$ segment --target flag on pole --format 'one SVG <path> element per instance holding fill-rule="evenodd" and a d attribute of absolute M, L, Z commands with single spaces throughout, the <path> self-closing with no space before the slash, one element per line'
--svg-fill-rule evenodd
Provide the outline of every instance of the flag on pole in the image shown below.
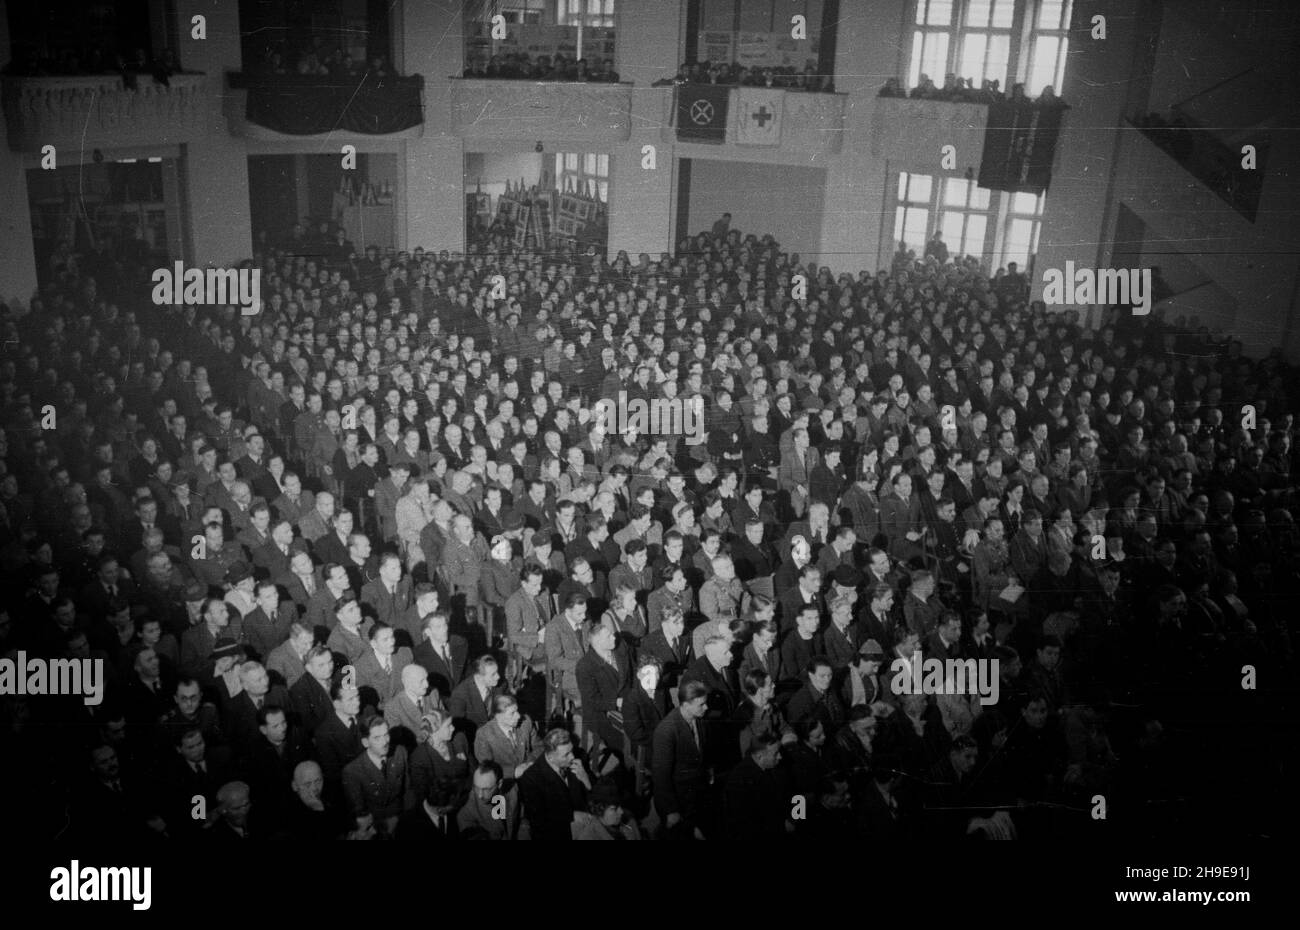
<path fill-rule="evenodd" d="M 771 146 L 780 144 L 785 90 L 764 87 L 740 87 L 736 89 L 735 142 L 740 145 Z"/>

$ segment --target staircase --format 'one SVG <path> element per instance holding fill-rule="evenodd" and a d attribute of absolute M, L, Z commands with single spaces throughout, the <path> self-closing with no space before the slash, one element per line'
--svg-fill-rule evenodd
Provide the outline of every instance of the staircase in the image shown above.
<path fill-rule="evenodd" d="M 1259 211 L 1248 216 L 1239 209 L 1240 201 L 1229 206 L 1223 188 L 1214 188 L 1186 166 L 1190 159 L 1176 157 L 1155 143 L 1143 129 L 1129 125 L 1122 133 L 1114 173 L 1115 201 L 1128 207 L 1150 230 L 1152 240 L 1160 240 L 1200 268 L 1213 284 L 1171 297 L 1167 318 L 1196 315 L 1212 329 L 1216 324 L 1242 339 L 1247 351 L 1267 352 L 1287 339 L 1291 300 L 1296 279 L 1300 241 L 1290 204 L 1262 204 L 1257 193 L 1253 199 Z M 1143 263 L 1161 265 L 1160 253 L 1143 254 Z"/>

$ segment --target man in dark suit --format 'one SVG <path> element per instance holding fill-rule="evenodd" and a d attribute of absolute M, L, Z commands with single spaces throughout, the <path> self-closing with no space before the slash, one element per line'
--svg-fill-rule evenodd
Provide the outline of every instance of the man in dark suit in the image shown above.
<path fill-rule="evenodd" d="M 794 628 L 798 614 L 806 606 L 816 606 L 818 613 L 819 621 L 825 610 L 825 603 L 821 591 L 822 574 L 815 564 L 809 563 L 800 572 L 797 584 L 782 593 L 779 599 L 780 607 L 779 621 L 781 630 L 786 631 Z"/>
<path fill-rule="evenodd" d="M 895 643 L 895 632 L 897 621 L 894 615 L 895 594 L 889 584 L 877 583 L 869 586 L 864 597 L 859 602 L 859 613 L 857 624 L 862 641 L 875 640 L 886 649 L 892 648 Z M 861 609 L 864 601 L 866 609 Z"/>
<path fill-rule="evenodd" d="M 877 759 L 871 777 L 865 784 L 861 792 L 855 796 L 858 824 L 864 835 L 878 836 L 884 839 L 899 839 L 903 834 L 904 814 L 898 793 L 903 780 L 897 759 Z"/>
<path fill-rule="evenodd" d="M 793 695 L 787 707 L 786 716 L 791 725 L 813 718 L 820 718 L 826 728 L 827 737 L 832 736 L 845 720 L 845 710 L 832 685 L 833 669 L 829 660 L 819 655 L 809 662 L 803 687 Z"/>
<path fill-rule="evenodd" d="M 405 610 L 393 625 L 398 645 L 407 647 L 414 652 L 424 639 L 424 625 L 432 614 L 437 611 L 439 604 L 439 597 L 436 587 L 429 583 L 423 583 L 414 587 L 411 594 L 412 602 Z"/>
<path fill-rule="evenodd" d="M 151 835 L 145 821 L 157 808 L 158 799 L 150 791 L 151 785 L 139 783 L 121 768 L 116 749 L 108 744 L 100 744 L 89 750 L 90 770 L 86 779 L 75 787 L 70 812 L 72 835 L 88 841 L 110 837 L 118 841 L 142 840 Z"/>
<path fill-rule="evenodd" d="M 557 728 L 548 732 L 543 741 L 543 758 L 520 776 L 518 783 L 520 800 L 534 840 L 572 841 L 571 825 L 575 811 L 586 809 L 588 793 L 591 789 L 590 781 L 580 761 L 574 758 L 572 736 L 567 730 Z"/>
<path fill-rule="evenodd" d="M 468 643 L 463 637 L 449 634 L 449 619 L 447 614 L 440 610 L 431 615 L 425 622 L 422 641 L 416 648 L 413 655 L 414 661 L 423 666 L 429 674 L 430 692 L 436 690 L 440 696 L 449 696 L 456 686 L 464 679 L 469 651 Z"/>
<path fill-rule="evenodd" d="M 245 756 L 250 752 L 259 732 L 257 718 L 260 710 L 267 706 L 290 707 L 290 701 L 287 689 L 279 685 L 272 685 L 265 667 L 258 662 L 250 661 L 242 664 L 239 668 L 240 693 L 226 702 L 223 728 L 235 753 L 240 756 Z"/>
<path fill-rule="evenodd" d="M 737 671 L 737 679 L 742 682 L 749 671 L 757 669 L 765 672 L 774 683 L 780 678 L 780 650 L 776 647 L 777 627 L 774 620 L 757 620 L 752 623 L 750 628 L 752 636 L 750 642 L 743 651 L 741 663 Z"/>
<path fill-rule="evenodd" d="M 824 653 L 831 662 L 837 673 L 847 668 L 860 647 L 859 634 L 852 622 L 852 604 L 848 597 L 837 597 L 831 605 L 831 623 L 823 635 L 823 643 Z"/>
<path fill-rule="evenodd" d="M 899 472 L 893 479 L 894 493 L 881 501 L 881 519 L 882 529 L 889 541 L 889 555 L 900 561 L 908 561 L 915 557 L 924 555 L 923 541 L 924 529 L 919 498 L 912 494 L 912 479 L 906 472 Z"/>
<path fill-rule="evenodd" d="M 264 836 L 267 821 L 260 806 L 254 812 L 250 798 L 250 786 L 243 781 L 233 781 L 225 784 L 218 790 L 216 815 L 206 835 L 207 842 L 220 846 L 229 843 L 237 843 Z"/>
<path fill-rule="evenodd" d="M 309 737 L 314 737 L 317 729 L 333 712 L 330 691 L 334 678 L 334 664 L 332 651 L 326 646 L 320 645 L 309 650 L 304 660 L 305 672 L 289 690 L 292 708 L 295 714 L 296 722 Z"/>
<path fill-rule="evenodd" d="M 1043 530 L 1043 514 L 1036 510 L 1026 509 L 1022 519 L 1020 529 L 1011 539 L 1007 547 L 1011 565 L 1016 575 L 1026 587 L 1032 587 L 1037 576 L 1047 568 L 1047 545 Z"/>
<path fill-rule="evenodd" d="M 364 726 L 365 735 L 361 740 L 364 752 L 345 766 L 342 773 L 343 786 L 350 810 L 360 828 L 369 820 L 380 835 L 392 835 L 403 808 L 407 789 L 407 757 L 405 747 L 398 746 L 389 753 L 390 743 L 389 725 L 381 716 L 370 717 Z"/>
<path fill-rule="evenodd" d="M 163 669 L 158 655 L 152 648 L 144 647 L 136 653 L 132 667 L 132 672 L 125 689 L 125 708 L 129 723 L 137 725 L 142 732 L 148 732 L 171 708 L 176 685 L 175 677 Z"/>
<path fill-rule="evenodd" d="M 244 636 L 249 647 L 261 661 L 266 662 L 271 652 L 289 639 L 290 626 L 298 619 L 297 607 L 290 601 L 281 605 L 278 588 L 273 581 L 267 579 L 258 582 L 255 590 L 257 606 L 243 618 Z"/>
<path fill-rule="evenodd" d="M 345 593 L 351 593 L 346 568 L 341 565 L 331 563 L 324 566 L 322 573 L 324 581 L 309 598 L 306 614 L 306 621 L 316 629 L 330 631 L 337 625 L 335 606 Z"/>
<path fill-rule="evenodd" d="M 705 763 L 723 772 L 739 761 L 738 734 L 735 721 L 736 711 L 740 703 L 741 693 L 732 664 L 731 642 L 727 637 L 715 636 L 706 640 L 704 654 L 683 674 L 683 682 L 700 681 L 709 689 L 706 713 L 700 720 L 707 732 Z"/>
<path fill-rule="evenodd" d="M 252 551 L 253 564 L 266 578 L 275 579 L 289 572 L 294 551 L 292 547 L 293 539 L 293 528 L 289 521 L 281 520 L 271 526 L 269 540 Z"/>
<path fill-rule="evenodd" d="M 266 666 L 274 684 L 281 684 L 290 689 L 306 672 L 304 663 L 314 644 L 314 633 L 312 629 L 298 622 L 293 622 L 289 630 L 289 638 L 271 651 L 266 660 Z"/>
<path fill-rule="evenodd" d="M 395 553 L 386 553 L 380 558 L 378 578 L 365 584 L 361 589 L 360 597 L 362 602 L 373 609 L 377 621 L 395 627 L 401 622 L 404 614 L 412 601 L 412 587 L 410 577 L 402 577 L 402 566 L 400 558 Z"/>
<path fill-rule="evenodd" d="M 516 778 L 540 757 L 542 750 L 541 737 L 536 732 L 530 719 L 520 714 L 516 697 L 506 694 L 499 694 L 494 697 L 491 708 L 494 712 L 493 719 L 477 730 L 474 746 L 474 755 L 480 764 L 487 763 L 498 765 L 502 773 L 502 783 L 508 791 L 512 789 Z"/>
<path fill-rule="evenodd" d="M 646 637 L 642 643 L 638 654 L 652 656 L 659 660 L 661 667 L 659 682 L 660 689 L 669 694 L 676 692 L 682 674 L 695 659 L 691 639 L 684 634 L 685 620 L 681 612 L 675 608 L 664 611 L 660 628 Z"/>
<path fill-rule="evenodd" d="M 933 658 L 945 662 L 950 659 L 963 658 L 960 615 L 954 611 L 946 611 L 941 616 L 938 626 L 925 642 L 924 658 L 928 659 Z"/>
<path fill-rule="evenodd" d="M 962 656 L 986 661 L 995 657 L 996 641 L 992 631 L 988 614 L 984 611 L 978 611 L 972 618 L 969 633 L 962 643 Z"/>
<path fill-rule="evenodd" d="M 132 603 L 137 599 L 135 585 L 131 580 L 122 576 L 117 558 L 109 553 L 103 553 L 97 561 L 95 578 L 84 585 L 76 599 L 79 609 L 94 620 L 101 620 L 108 616 L 110 605 L 116 603 Z"/>
<path fill-rule="evenodd" d="M 209 751 L 201 730 L 196 727 L 179 733 L 174 745 L 176 755 L 167 768 L 163 777 L 164 792 L 161 800 L 164 819 L 175 837 L 196 837 L 202 835 L 203 822 L 195 820 L 191 814 L 194 796 L 202 796 L 207 800 L 209 810 L 215 812 L 217 792 L 230 778 L 231 770 L 225 756 L 214 749 L 209 759 Z"/>
<path fill-rule="evenodd" d="M 435 779 L 430 781 L 423 799 L 399 817 L 394 835 L 395 840 L 412 843 L 419 847 L 430 841 L 456 840 L 460 838 L 460 830 L 455 812 L 460 799 L 457 791 L 453 785 Z"/>
<path fill-rule="evenodd" d="M 935 580 L 932 573 L 923 570 L 912 573 L 912 583 L 904 599 L 903 611 L 908 627 L 924 640 L 934 631 L 944 610 L 944 606 L 939 598 L 934 594 Z"/>
<path fill-rule="evenodd" d="M 314 567 L 310 554 L 301 540 L 294 544 L 294 551 L 290 561 L 290 570 L 274 577 L 284 596 L 298 607 L 299 611 L 305 615 L 312 598 L 324 585 L 323 573 Z"/>
<path fill-rule="evenodd" d="M 246 767 L 248 781 L 257 799 L 260 811 L 269 822 L 277 823 L 281 821 L 292 797 L 291 786 L 294 770 L 299 763 L 310 759 L 311 752 L 300 728 L 291 726 L 287 709 L 267 704 L 258 711 L 257 719 L 259 734 L 250 751 Z"/>
<path fill-rule="evenodd" d="M 392 628 L 381 622 L 376 622 L 369 631 L 369 647 L 356 664 L 356 682 L 362 693 L 363 706 L 372 707 L 381 713 L 389 700 L 402 690 L 402 670 L 413 661 L 411 651 L 404 647 L 398 649 Z"/>
<path fill-rule="evenodd" d="M 817 631 L 820 621 L 820 614 L 813 605 L 806 605 L 797 616 L 795 629 L 787 634 L 781 644 L 781 672 L 779 682 L 783 684 L 798 682 L 804 674 L 809 661 L 815 656 L 823 654 L 822 636 Z"/>
<path fill-rule="evenodd" d="M 488 723 L 492 716 L 494 700 L 498 692 L 500 676 L 497 660 L 486 654 L 475 661 L 472 675 L 453 689 L 448 702 L 448 709 L 456 723 L 457 730 L 465 734 L 468 745 L 474 745 L 478 729 Z"/>
<path fill-rule="evenodd" d="M 592 627 L 589 633 L 588 649 L 578 662 L 575 671 L 585 725 L 603 742 L 606 748 L 622 756 L 624 743 L 621 721 L 620 704 L 622 693 L 631 678 L 628 659 L 625 650 L 621 648 L 612 629 L 602 624 Z"/>
<path fill-rule="evenodd" d="M 774 772 L 780 761 L 780 739 L 774 734 L 760 733 L 755 735 L 746 758 L 731 772 L 726 781 L 724 792 L 725 835 L 729 840 L 762 842 L 781 839 L 786 831 L 786 813 L 790 810 L 788 797 L 781 791 L 781 784 Z"/>
<path fill-rule="evenodd" d="M 703 838 L 702 822 L 707 804 L 705 796 L 708 788 L 709 775 L 704 763 L 705 738 L 704 728 L 698 723 L 706 712 L 709 690 L 702 681 L 683 681 L 678 690 L 679 706 L 667 715 L 656 728 L 653 739 L 652 758 L 653 795 L 655 807 L 670 835 Z"/>
<path fill-rule="evenodd" d="M 354 685 L 340 681 L 332 684 L 330 695 L 332 706 L 331 714 L 315 729 L 314 745 L 325 781 L 327 794 L 335 798 L 340 797 L 342 792 L 342 773 L 345 766 L 363 752 L 357 715 L 360 711 L 360 693 Z"/>

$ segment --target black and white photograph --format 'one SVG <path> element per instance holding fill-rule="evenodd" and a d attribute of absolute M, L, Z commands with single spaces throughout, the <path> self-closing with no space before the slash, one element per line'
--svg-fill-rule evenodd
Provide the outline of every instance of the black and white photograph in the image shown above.
<path fill-rule="evenodd" d="M 0 867 L 15 899 L 120 914 L 202 907 L 190 863 L 277 919 L 289 902 L 260 899 L 264 874 L 347 900 L 466 868 L 458 896 L 487 905 L 502 875 L 530 875 L 525 894 L 621 882 L 623 910 L 686 862 L 673 847 L 563 860 L 540 850 L 447 849 L 445 843 L 698 843 L 692 875 L 732 862 L 742 887 L 804 901 L 796 875 L 831 894 L 830 862 L 848 869 L 846 893 L 906 897 L 929 915 L 954 871 L 977 883 L 976 908 L 1045 891 L 1114 913 L 1166 902 L 1223 916 L 1261 901 L 1269 845 L 1297 835 L 1300 773 L 1300 4 L 1256 0 L 0 0 L 0 824 L 31 876 Z M 358 892 L 331 891 L 326 865 L 337 857 Z M 895 893 L 875 863 L 904 869 Z"/>

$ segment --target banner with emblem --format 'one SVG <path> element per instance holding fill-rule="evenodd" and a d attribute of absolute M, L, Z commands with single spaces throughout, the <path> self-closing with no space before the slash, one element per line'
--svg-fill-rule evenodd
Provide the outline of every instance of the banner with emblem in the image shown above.
<path fill-rule="evenodd" d="M 727 85 L 697 84 L 678 85 L 676 113 L 677 137 L 679 141 L 724 144 L 726 135 L 729 93 L 733 88 Z"/>
<path fill-rule="evenodd" d="M 738 87 L 736 91 L 735 126 L 735 143 L 741 145 L 772 146 L 780 144 L 785 91 L 766 87 Z"/>

